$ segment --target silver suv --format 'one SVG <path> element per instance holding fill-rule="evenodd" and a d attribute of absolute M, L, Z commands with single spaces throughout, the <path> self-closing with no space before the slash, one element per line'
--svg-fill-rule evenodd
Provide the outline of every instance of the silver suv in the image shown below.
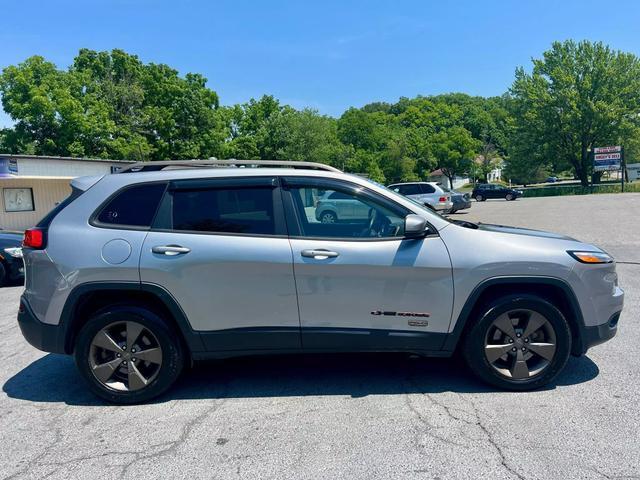
<path fill-rule="evenodd" d="M 72 180 L 73 194 L 24 235 L 26 286 L 19 308 L 18 320 L 25 339 L 41 350 L 72 355 L 90 390 L 110 402 L 139 403 L 161 394 L 175 382 L 184 366 L 196 360 L 254 354 L 351 351 L 396 351 L 447 357 L 459 350 L 478 377 L 496 386 L 514 390 L 534 389 L 554 380 L 571 355 L 583 355 L 588 348 L 614 336 L 623 301 L 612 258 L 601 249 L 564 236 L 524 229 L 447 220 L 418 204 L 373 182 L 319 164 L 247 161 L 196 161 L 139 163 L 118 174 Z M 336 222 L 318 221 L 319 200 L 335 192 L 350 198 L 364 213 Z"/>
<path fill-rule="evenodd" d="M 406 196 L 424 205 L 433 210 L 445 213 L 452 213 L 455 209 L 452 194 L 448 189 L 446 191 L 439 183 L 433 182 L 408 182 L 389 185 L 388 188 L 396 192 Z"/>

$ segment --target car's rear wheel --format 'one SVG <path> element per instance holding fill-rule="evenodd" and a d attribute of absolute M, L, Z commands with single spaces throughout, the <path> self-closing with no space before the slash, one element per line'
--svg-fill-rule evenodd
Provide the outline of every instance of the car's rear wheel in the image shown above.
<path fill-rule="evenodd" d="M 184 362 L 184 351 L 180 338 L 163 318 L 144 307 L 121 305 L 107 308 L 95 314 L 82 328 L 77 338 L 74 354 L 76 363 L 82 375 L 93 392 L 105 400 L 116 403 L 129 404 L 145 402 L 163 393 L 176 381 L 182 370 Z"/>
<path fill-rule="evenodd" d="M 507 201 L 511 201 L 515 199 L 514 195 L 510 193 L 508 193 L 505 197 Z"/>
<path fill-rule="evenodd" d="M 481 311 L 477 322 L 466 335 L 463 345 L 463 354 L 470 369 L 480 378 L 486 382 L 501 388 L 512 390 L 530 390 L 543 386 L 554 380 L 567 362 L 571 349 L 571 333 L 567 322 L 562 314 L 555 306 L 543 299 L 532 295 L 513 295 L 498 299 L 488 305 Z"/>
<path fill-rule="evenodd" d="M 485 200 L 485 199 L 482 194 L 478 194 L 475 196 L 475 200 L 478 202 L 481 202 Z"/>
<path fill-rule="evenodd" d="M 333 212 L 329 211 L 325 211 L 321 213 L 320 218 L 321 223 L 326 224 L 332 224 L 337 222 L 337 217 Z"/>

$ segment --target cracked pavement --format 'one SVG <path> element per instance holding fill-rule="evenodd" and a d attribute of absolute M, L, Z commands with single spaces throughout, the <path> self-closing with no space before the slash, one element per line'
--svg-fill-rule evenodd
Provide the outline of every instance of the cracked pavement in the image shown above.
<path fill-rule="evenodd" d="M 548 229 L 598 244 L 623 263 L 618 265 L 619 280 L 628 295 L 616 338 L 591 350 L 586 357 L 572 358 L 558 380 L 549 389 L 525 393 L 501 392 L 477 382 L 456 359 L 423 359 L 391 354 L 282 356 L 234 359 L 200 364 L 186 374 L 175 388 L 152 404 L 124 407 L 104 404 L 86 391 L 71 358 L 39 352 L 24 342 L 15 321 L 21 287 L 0 288 L 0 478 L 202 478 L 270 478 L 274 479 L 361 478 L 453 479 L 462 478 L 525 479 L 574 478 L 640 478 L 640 366 L 637 355 L 640 342 L 640 223 L 634 214 L 640 210 L 640 194 L 491 201 L 474 205 L 468 213 L 455 214 L 455 218 Z"/>

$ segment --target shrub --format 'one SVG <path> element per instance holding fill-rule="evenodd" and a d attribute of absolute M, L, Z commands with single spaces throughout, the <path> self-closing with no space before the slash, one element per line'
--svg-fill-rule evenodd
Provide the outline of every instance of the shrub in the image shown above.
<path fill-rule="evenodd" d="M 523 197 L 541 197 L 552 196 L 575 195 L 582 195 L 596 193 L 621 193 L 621 185 L 618 183 L 608 183 L 606 184 L 597 184 L 587 187 L 580 185 L 562 185 L 542 187 L 527 188 L 523 189 L 524 192 Z M 625 186 L 625 192 L 640 192 L 640 183 L 627 183 Z"/>

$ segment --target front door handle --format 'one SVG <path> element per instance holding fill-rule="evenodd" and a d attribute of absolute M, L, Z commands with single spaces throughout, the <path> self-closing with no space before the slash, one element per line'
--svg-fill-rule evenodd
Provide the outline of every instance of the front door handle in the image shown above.
<path fill-rule="evenodd" d="M 162 246 L 156 246 L 152 247 L 152 252 L 158 254 L 163 254 L 169 256 L 173 256 L 181 254 L 186 254 L 192 251 L 188 248 L 177 245 L 164 245 Z"/>
<path fill-rule="evenodd" d="M 339 253 L 332 251 L 324 249 L 306 249 L 301 251 L 301 256 L 311 258 L 322 260 L 329 258 L 335 258 L 339 256 Z"/>

